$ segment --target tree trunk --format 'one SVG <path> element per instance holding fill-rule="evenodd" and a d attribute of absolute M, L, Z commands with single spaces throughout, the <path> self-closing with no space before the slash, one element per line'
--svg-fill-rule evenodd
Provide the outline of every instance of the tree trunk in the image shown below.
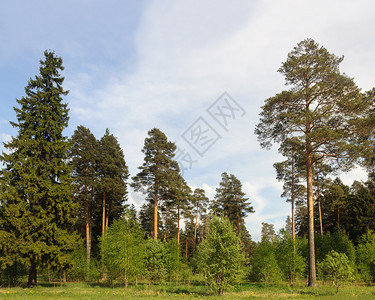
<path fill-rule="evenodd" d="M 309 260 L 309 280 L 308 284 L 311 288 L 316 286 L 316 274 L 315 253 L 314 230 L 314 221 L 313 210 L 314 206 L 313 203 L 313 199 L 312 166 L 312 150 L 311 143 L 307 138 L 306 145 L 306 155 L 307 185 L 307 194 L 308 216 L 308 238 Z"/>
<path fill-rule="evenodd" d="M 158 194 L 155 188 L 154 199 L 154 239 L 157 239 L 158 231 Z"/>
<path fill-rule="evenodd" d="M 185 255 L 187 261 L 188 255 L 188 240 L 186 236 L 185 245 Z"/>
<path fill-rule="evenodd" d="M 103 204 L 102 211 L 102 237 L 104 240 L 105 228 L 105 224 L 106 208 L 105 193 L 105 189 L 103 192 L 103 201 L 102 206 Z"/>
<path fill-rule="evenodd" d="M 197 230 L 198 217 L 199 213 L 199 206 L 197 205 L 196 215 L 195 226 L 194 233 L 193 248 L 193 257 L 195 257 L 196 244 Z"/>
<path fill-rule="evenodd" d="M 291 196 L 292 214 L 292 232 L 293 244 L 293 248 L 294 252 L 296 252 L 295 241 L 295 176 L 294 157 L 294 152 L 292 155 L 292 179 L 291 192 Z"/>
<path fill-rule="evenodd" d="M 105 224 L 105 228 L 107 231 L 109 224 L 109 218 L 110 206 L 108 203 L 106 206 L 106 215 Z"/>
<path fill-rule="evenodd" d="M 35 287 L 37 284 L 37 268 L 36 263 L 34 259 L 31 259 L 30 261 L 30 265 L 28 278 L 28 282 L 27 286 L 30 287 Z"/>
<path fill-rule="evenodd" d="M 321 204 L 321 199 L 319 194 L 318 199 L 318 209 L 319 215 L 320 229 L 320 233 L 322 237 L 323 235 L 323 228 L 322 219 Z"/>
<path fill-rule="evenodd" d="M 177 240 L 177 244 L 179 245 L 180 241 L 180 207 L 178 204 L 178 215 L 177 218 L 178 216 L 177 224 L 178 222 L 177 226 L 178 224 Z"/>
<path fill-rule="evenodd" d="M 89 280 L 90 263 L 91 251 L 91 236 L 90 227 L 89 208 L 89 203 L 88 196 L 87 185 L 85 185 L 85 198 L 86 196 L 85 203 L 85 207 L 86 227 L 86 242 L 87 258 L 86 256 L 87 269 L 86 280 Z"/>
<path fill-rule="evenodd" d="M 338 232 L 340 232 L 340 218 L 339 209 L 339 205 L 337 208 L 337 218 Z"/>

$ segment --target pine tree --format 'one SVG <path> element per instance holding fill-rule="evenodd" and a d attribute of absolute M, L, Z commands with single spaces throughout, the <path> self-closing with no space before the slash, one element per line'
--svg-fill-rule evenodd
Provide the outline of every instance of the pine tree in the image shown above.
<path fill-rule="evenodd" d="M 68 155 L 72 169 L 72 176 L 74 180 L 74 195 L 75 201 L 79 204 L 77 225 L 80 230 L 85 232 L 86 243 L 87 263 L 88 273 L 90 266 L 92 235 L 92 216 L 95 212 L 94 189 L 97 183 L 97 163 L 99 151 L 99 143 L 89 129 L 82 126 L 78 126 L 71 139 L 71 143 L 72 145 Z"/>
<path fill-rule="evenodd" d="M 194 221 L 194 227 L 193 248 L 193 258 L 195 255 L 196 246 L 197 240 L 197 233 L 199 217 L 206 213 L 209 200 L 205 195 L 205 191 L 203 190 L 204 189 L 196 188 L 191 198 L 191 207 L 190 211 L 192 216 L 195 220 Z"/>
<path fill-rule="evenodd" d="M 313 198 L 313 176 L 314 154 L 330 159 L 334 168 L 349 170 L 361 156 L 369 154 L 371 143 L 368 137 L 372 124 L 371 118 L 364 119 L 368 114 L 370 107 L 370 100 L 362 94 L 353 79 L 339 72 L 339 65 L 343 59 L 332 54 L 311 39 L 306 39 L 297 45 L 278 71 L 285 76 L 286 84 L 292 86 L 290 90 L 282 92 L 266 100 L 261 113 L 261 119 L 255 130 L 262 147 L 270 148 L 273 142 L 282 143 L 287 139 L 293 137 L 303 144 L 306 167 L 306 179 L 308 214 L 309 267 L 309 286 L 316 286 L 316 267 L 315 262 Z"/>
<path fill-rule="evenodd" d="M 287 197 L 287 201 L 291 203 L 292 227 L 292 236 L 294 242 L 295 240 L 295 207 L 296 201 L 300 201 L 305 195 L 305 187 L 301 184 L 301 180 L 305 173 L 303 170 L 303 166 L 304 160 L 301 154 L 302 151 L 301 146 L 296 140 L 292 139 L 288 139 L 280 146 L 279 151 L 287 158 L 284 162 L 275 163 L 274 166 L 277 174 L 276 178 L 280 181 L 284 182 L 283 186 L 283 190 L 282 197 Z"/>
<path fill-rule="evenodd" d="M 17 101 L 19 107 L 14 108 L 17 116 L 17 122 L 10 122 L 18 131 L 18 135 L 4 145 L 8 152 L 2 154 L 1 161 L 5 166 L 1 173 L 1 181 L 0 198 L 2 204 L 0 210 L 0 248 L 5 250 L 1 259 L 3 265 L 10 265 L 17 261 L 25 263 L 29 270 L 28 286 L 35 286 L 37 282 L 37 268 L 46 266 L 57 269 L 67 268 L 67 255 L 74 247 L 78 237 L 72 231 L 74 221 L 73 217 L 76 208 L 72 201 L 71 177 L 71 171 L 66 162 L 66 155 L 69 145 L 63 133 L 68 124 L 68 108 L 62 97 L 68 94 L 62 86 L 64 80 L 60 72 L 64 70 L 61 58 L 56 56 L 54 52 L 44 51 L 45 59 L 40 61 L 40 74 L 30 79 L 25 89 L 26 96 Z"/>
<path fill-rule="evenodd" d="M 247 201 L 250 199 L 243 197 L 246 195 L 242 190 L 242 185 L 240 181 L 232 174 L 228 175 L 225 171 L 222 175 L 222 180 L 220 183 L 219 188 L 216 189 L 215 201 L 213 202 L 212 209 L 215 214 L 221 216 L 225 216 L 229 219 L 233 226 L 235 226 L 239 235 L 241 231 L 241 224 L 244 223 L 244 219 L 248 213 L 253 213 L 254 211 L 252 205 Z"/>
<path fill-rule="evenodd" d="M 104 136 L 100 139 L 99 146 L 98 172 L 99 178 L 98 186 L 99 196 L 102 200 L 102 237 L 103 237 L 106 229 L 112 221 L 119 218 L 124 211 L 125 206 L 124 205 L 127 198 L 127 185 L 126 181 L 129 176 L 128 168 L 126 164 L 123 152 L 116 138 L 106 129 Z"/>
<path fill-rule="evenodd" d="M 163 201 L 163 196 L 167 194 L 167 190 L 171 187 L 173 179 L 176 178 L 176 174 L 179 172 L 178 163 L 173 160 L 174 152 L 176 148 L 175 144 L 167 140 L 166 135 L 158 129 L 154 128 L 147 133 L 149 137 L 145 139 L 144 147 L 141 151 L 145 154 L 143 166 L 139 167 L 140 172 L 132 178 L 133 182 L 131 186 L 137 191 L 141 191 L 147 195 L 146 200 L 152 201 L 154 206 L 153 227 L 153 237 L 157 240 L 158 232 L 158 221 L 159 211 L 158 209 L 160 205 L 159 201 Z"/>

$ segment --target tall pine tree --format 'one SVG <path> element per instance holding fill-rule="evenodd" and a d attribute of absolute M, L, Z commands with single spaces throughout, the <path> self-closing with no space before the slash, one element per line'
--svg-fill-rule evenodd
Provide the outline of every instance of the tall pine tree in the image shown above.
<path fill-rule="evenodd" d="M 75 210 L 71 195 L 71 171 L 66 162 L 66 155 L 69 145 L 63 133 L 68 124 L 68 108 L 62 97 L 68 94 L 62 86 L 64 80 L 60 72 L 64 70 L 61 58 L 56 56 L 54 52 L 44 51 L 45 59 L 40 61 L 40 74 L 30 79 L 25 89 L 26 96 L 17 101 L 19 107 L 15 108 L 17 122 L 10 122 L 18 131 L 18 135 L 4 145 L 8 152 L 1 155 L 1 162 L 6 166 L 1 172 L 1 181 L 0 198 L 2 204 L 0 210 L 0 247 L 4 252 L 1 258 L 2 265 L 10 265 L 18 261 L 24 263 L 29 269 L 28 286 L 35 286 L 37 282 L 37 268 L 46 266 L 50 268 L 61 269 L 67 267 L 67 253 L 74 248 L 76 241 L 76 236 L 72 231 L 74 221 L 73 217 Z"/>
<path fill-rule="evenodd" d="M 129 176 L 128 168 L 126 164 L 123 152 L 116 138 L 106 129 L 104 136 L 100 139 L 99 146 L 98 172 L 99 180 L 97 187 L 99 193 L 98 197 L 102 200 L 102 236 L 104 236 L 105 230 L 113 220 L 119 218 L 122 214 L 125 208 L 124 204 L 127 199 L 127 185 L 126 181 Z"/>
<path fill-rule="evenodd" d="M 72 175 L 74 182 L 74 194 L 75 202 L 79 203 L 77 226 L 86 238 L 87 267 L 87 271 L 89 271 L 91 254 L 92 230 L 92 216 L 94 212 L 95 205 L 94 198 L 94 189 L 97 183 L 97 170 L 98 150 L 99 143 L 89 129 L 82 126 L 78 126 L 71 139 L 71 143 L 72 145 L 68 155 L 72 169 Z"/>
<path fill-rule="evenodd" d="M 273 142 L 282 143 L 288 138 L 295 137 L 304 147 L 303 153 L 305 157 L 308 216 L 309 266 L 309 286 L 316 286 L 316 271 L 315 256 L 313 202 L 313 166 L 316 162 L 314 156 L 328 158 L 334 167 L 348 170 L 361 155 L 367 155 L 370 149 L 368 135 L 372 125 L 372 120 L 362 118 L 367 115 L 370 108 L 370 101 L 361 94 L 353 79 L 339 72 L 339 65 L 343 59 L 332 54 L 311 39 L 306 39 L 297 45 L 282 65 L 278 71 L 285 76 L 286 84 L 292 87 L 288 90 L 280 93 L 266 100 L 261 113 L 261 119 L 255 130 L 262 147 L 269 148 Z"/>
<path fill-rule="evenodd" d="M 153 213 L 154 217 L 149 219 L 154 221 L 153 228 L 154 229 L 153 236 L 157 240 L 158 230 L 158 221 L 160 201 L 164 201 L 163 196 L 167 194 L 168 189 L 170 189 L 173 184 L 173 180 L 177 177 L 179 170 L 177 162 L 173 160 L 174 152 L 176 148 L 175 144 L 169 141 L 164 133 L 158 129 L 154 128 L 148 132 L 148 136 L 145 140 L 142 151 L 145 155 L 143 164 L 139 168 L 140 172 L 132 178 L 133 180 L 132 187 L 137 191 L 141 191 L 147 195 L 146 199 L 153 203 L 154 209 Z"/>

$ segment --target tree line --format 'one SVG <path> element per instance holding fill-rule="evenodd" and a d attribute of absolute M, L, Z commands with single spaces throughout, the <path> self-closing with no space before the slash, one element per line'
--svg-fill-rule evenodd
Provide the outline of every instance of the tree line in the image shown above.
<path fill-rule="evenodd" d="M 208 199 L 203 189 L 192 189 L 182 176 L 178 164 L 174 159 L 176 147 L 161 130 L 154 128 L 148 132 L 142 151 L 144 159 L 135 176 L 130 177 L 124 154 L 115 136 L 107 130 L 99 140 L 85 126 L 78 126 L 69 140 L 62 132 L 68 126 L 69 110 L 62 98 L 69 93 L 63 89 L 62 59 L 50 51 L 44 51 L 45 59 L 40 61 L 40 74 L 30 79 L 25 89 L 25 96 L 17 100 L 18 106 L 14 108 L 18 122 L 10 122 L 17 130 L 17 135 L 4 145 L 6 150 L 0 157 L 3 167 L 0 174 L 0 276 L 1 282 L 15 283 L 19 277 L 28 274 L 28 287 L 37 285 L 37 271 L 74 280 L 96 280 L 137 284 L 139 280 L 158 282 L 168 280 L 178 281 L 196 276 L 207 282 L 219 294 L 239 279 L 261 280 L 268 283 L 286 279 L 290 282 L 307 277 L 310 286 L 316 285 L 317 266 L 319 276 L 333 275 L 332 262 L 340 261 L 339 266 L 347 266 L 346 273 L 367 280 L 374 280 L 373 267 L 368 257 L 375 249 L 372 218 L 374 210 L 374 175 L 373 168 L 374 90 L 363 93 L 347 75 L 341 74 L 338 67 L 343 58 L 334 56 L 310 38 L 297 44 L 279 70 L 285 77 L 290 89 L 266 100 L 260 115 L 261 119 L 255 130 L 262 147 L 269 148 L 275 141 L 286 161 L 274 163 L 277 179 L 283 182 L 283 194 L 292 206 L 285 228 L 276 234 L 271 224 L 262 223 L 262 241 L 255 244 L 246 228 L 245 217 L 255 211 L 242 189 L 241 181 L 234 175 L 223 172 L 214 199 Z M 354 182 L 352 187 L 345 186 L 337 176 L 339 171 L 346 171 L 359 163 L 368 168 L 369 178 L 367 183 Z M 128 186 L 144 195 L 145 201 L 138 213 L 128 202 Z"/>

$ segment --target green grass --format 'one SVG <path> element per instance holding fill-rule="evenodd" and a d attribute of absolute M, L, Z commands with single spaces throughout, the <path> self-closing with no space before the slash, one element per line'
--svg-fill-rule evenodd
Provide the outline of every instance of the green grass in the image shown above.
<path fill-rule="evenodd" d="M 121 287 L 112 288 L 103 286 L 96 284 L 78 283 L 54 284 L 41 283 L 38 287 L 32 288 L 23 288 L 19 287 L 7 288 L 0 288 L 0 299 L 82 299 L 136 299 L 140 298 L 147 299 L 155 298 L 166 299 L 196 299 L 200 298 L 215 299 L 375 299 L 375 286 L 364 286 L 359 285 L 345 286 L 340 289 L 337 295 L 334 287 L 323 285 L 313 288 L 309 288 L 303 285 L 292 287 L 287 285 L 283 285 L 266 287 L 262 284 L 252 283 L 239 286 L 230 291 L 226 291 L 223 296 L 217 296 L 212 294 L 207 286 L 182 285 L 147 285 L 131 286 L 127 288 Z"/>

